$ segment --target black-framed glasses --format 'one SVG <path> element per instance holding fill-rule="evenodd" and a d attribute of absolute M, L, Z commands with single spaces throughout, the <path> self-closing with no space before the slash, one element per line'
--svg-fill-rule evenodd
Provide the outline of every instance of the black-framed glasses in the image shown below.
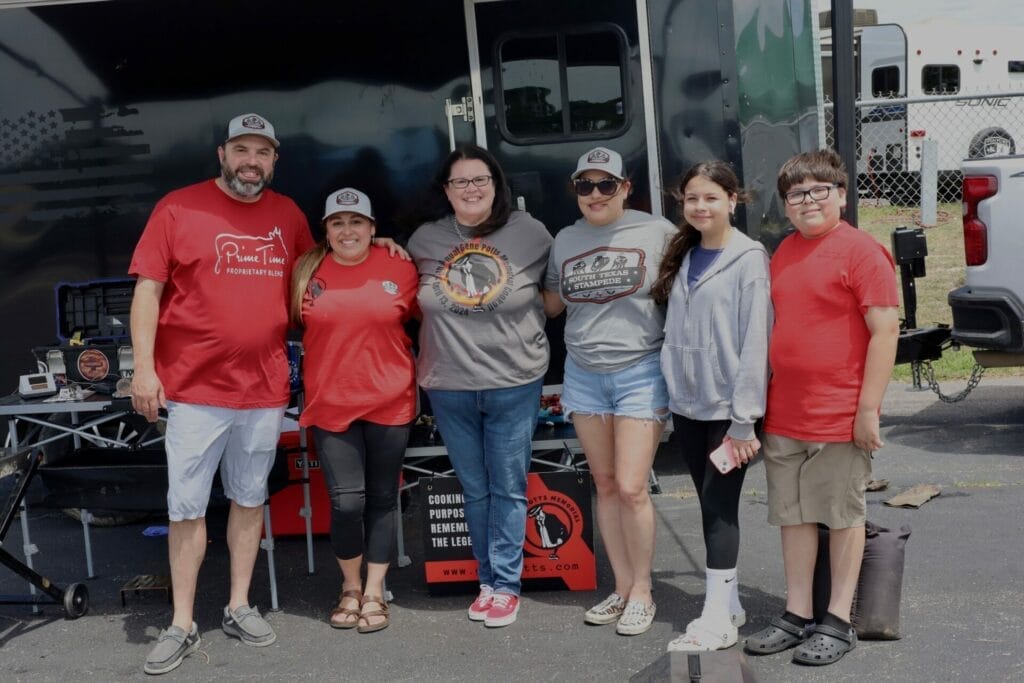
<path fill-rule="evenodd" d="M 815 201 L 822 201 L 827 199 L 832 189 L 840 187 L 839 183 L 833 183 L 825 185 L 818 185 L 805 190 L 790 191 L 785 194 L 786 203 L 790 205 L 798 205 L 804 203 L 808 196 Z"/>
<path fill-rule="evenodd" d="M 596 187 L 601 195 L 608 196 L 614 195 L 617 191 L 622 181 L 614 178 L 607 178 L 596 182 L 588 179 L 577 179 L 573 180 L 573 189 L 578 196 L 584 197 L 590 195 Z"/>
<path fill-rule="evenodd" d="M 480 175 L 472 178 L 465 178 L 461 177 L 448 179 L 447 183 L 448 185 L 457 189 L 464 189 L 471 183 L 477 187 L 486 187 L 492 180 L 492 175 Z"/>

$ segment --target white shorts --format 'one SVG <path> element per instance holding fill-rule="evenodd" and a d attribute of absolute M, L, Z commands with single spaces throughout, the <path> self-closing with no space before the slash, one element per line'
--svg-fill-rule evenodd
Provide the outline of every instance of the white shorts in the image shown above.
<path fill-rule="evenodd" d="M 235 409 L 168 401 L 165 444 L 168 466 L 168 518 L 173 521 L 203 518 L 209 501 L 213 478 L 219 466 L 226 497 L 243 507 L 259 507 L 265 503 L 267 496 L 267 479 L 275 461 L 281 421 L 286 408 Z"/>

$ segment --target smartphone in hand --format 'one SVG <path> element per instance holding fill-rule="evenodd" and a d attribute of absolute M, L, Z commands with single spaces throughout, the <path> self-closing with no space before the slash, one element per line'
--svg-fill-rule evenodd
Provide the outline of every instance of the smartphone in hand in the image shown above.
<path fill-rule="evenodd" d="M 737 459 L 730 439 L 726 436 L 721 445 L 709 454 L 709 460 L 721 474 L 726 474 L 736 468 L 738 465 Z"/>

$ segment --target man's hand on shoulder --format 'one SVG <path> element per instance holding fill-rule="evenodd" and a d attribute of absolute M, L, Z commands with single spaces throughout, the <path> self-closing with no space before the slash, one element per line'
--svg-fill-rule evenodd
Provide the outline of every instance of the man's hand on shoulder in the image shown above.
<path fill-rule="evenodd" d="M 390 237 L 375 237 L 371 240 L 373 245 L 388 248 L 389 256 L 392 257 L 399 256 L 402 260 L 411 261 L 412 259 L 408 252 L 404 248 L 399 245 Z"/>
<path fill-rule="evenodd" d="M 135 411 L 144 416 L 147 421 L 156 423 L 159 410 L 167 406 L 166 399 L 161 381 L 154 370 L 141 370 L 137 369 L 133 375 L 132 384 L 132 405 Z"/>

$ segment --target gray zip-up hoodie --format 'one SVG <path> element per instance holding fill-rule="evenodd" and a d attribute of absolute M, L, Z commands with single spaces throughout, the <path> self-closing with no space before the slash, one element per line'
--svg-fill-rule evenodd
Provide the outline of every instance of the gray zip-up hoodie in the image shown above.
<path fill-rule="evenodd" d="M 764 415 L 768 374 L 768 343 L 773 315 L 770 297 L 768 254 L 763 245 L 734 228 L 724 250 L 691 288 L 686 281 L 691 254 L 685 256 L 675 280 L 668 303 L 661 363 L 670 394 L 670 407 L 673 412 L 695 420 L 732 420 L 727 435 L 740 441 L 753 439 L 755 421 Z"/>

